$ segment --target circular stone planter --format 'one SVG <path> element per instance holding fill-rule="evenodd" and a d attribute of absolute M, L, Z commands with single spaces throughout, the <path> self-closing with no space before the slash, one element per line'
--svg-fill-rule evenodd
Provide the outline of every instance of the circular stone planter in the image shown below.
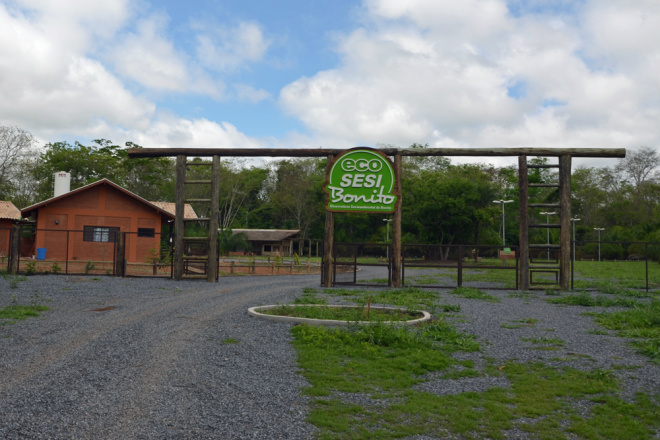
<path fill-rule="evenodd" d="M 248 309 L 248 314 L 251 316 L 273 321 L 295 323 L 302 323 L 317 326 L 346 326 L 352 324 L 357 324 L 366 325 L 378 322 L 382 323 L 400 325 L 413 325 L 431 320 L 431 314 L 426 311 L 420 311 L 423 317 L 406 321 L 346 321 L 326 319 L 317 319 L 264 314 L 259 312 L 261 310 L 267 310 L 283 306 L 302 306 L 298 304 L 282 304 L 280 305 L 271 305 L 252 307 Z M 344 308 L 356 308 L 355 306 L 339 305 L 303 305 L 306 307 L 321 307 Z M 407 310 L 402 308 L 372 306 L 371 309 L 380 310 Z"/>

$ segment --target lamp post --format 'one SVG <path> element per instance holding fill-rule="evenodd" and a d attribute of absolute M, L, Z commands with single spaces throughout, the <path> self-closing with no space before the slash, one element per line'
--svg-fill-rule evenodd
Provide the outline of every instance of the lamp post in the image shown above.
<path fill-rule="evenodd" d="M 550 226 L 546 227 L 547 233 L 547 243 L 548 247 L 547 252 L 547 259 L 549 262 L 550 258 L 550 248 L 549 250 L 550 240 L 549 227 Z M 554 215 L 557 213 L 553 212 L 542 212 L 539 214 L 544 215 L 546 215 L 546 225 L 549 225 L 549 215 Z"/>
<path fill-rule="evenodd" d="M 576 221 L 580 221 L 582 219 L 576 218 L 571 218 L 570 221 L 572 222 L 572 226 L 573 244 L 573 264 L 575 264 L 575 255 L 576 257 L 575 248 L 575 223 Z"/>
<path fill-rule="evenodd" d="M 503 247 L 505 247 L 505 210 L 504 205 L 507 203 L 511 203 L 514 201 L 512 200 L 494 200 L 493 203 L 501 204 L 502 208 L 502 239 Z"/>
<path fill-rule="evenodd" d="M 606 229 L 604 228 L 593 228 L 594 230 L 598 231 L 598 260 L 600 263 L 601 259 L 601 231 L 603 231 Z"/>
<path fill-rule="evenodd" d="M 392 219 L 383 219 L 384 222 L 386 222 L 386 256 L 389 260 L 389 228 L 390 224 L 392 221 Z"/>

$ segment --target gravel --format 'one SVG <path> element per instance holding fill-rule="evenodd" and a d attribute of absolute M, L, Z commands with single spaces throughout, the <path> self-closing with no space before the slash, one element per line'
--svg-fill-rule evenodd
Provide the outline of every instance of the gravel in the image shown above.
<path fill-rule="evenodd" d="M 302 292 L 302 287 L 318 287 L 318 276 L 228 278 L 216 283 L 188 280 L 180 282 L 164 279 L 127 279 L 105 277 L 33 276 L 11 288 L 7 280 L 0 279 L 0 308 L 9 305 L 14 298 L 19 304 L 42 303 L 53 309 L 35 318 L 0 327 L 0 438 L 58 439 L 63 438 L 117 438 L 310 439 L 316 429 L 305 421 L 308 410 L 307 398 L 300 393 L 306 382 L 298 373 L 288 325 L 250 318 L 246 311 L 249 306 L 290 301 Z"/>
<path fill-rule="evenodd" d="M 319 287 L 319 275 L 302 276 L 250 277 L 222 278 L 219 283 L 106 277 L 32 276 L 12 288 L 8 279 L 0 279 L 0 308 L 15 301 L 22 304 L 39 303 L 52 308 L 38 317 L 0 327 L 0 438 L 58 439 L 64 438 L 310 439 L 316 431 L 306 420 L 310 400 L 300 392 L 308 384 L 299 374 L 288 324 L 248 317 L 247 307 L 287 302 L 302 294 L 303 287 Z M 507 291 L 487 290 L 501 301 L 497 303 L 458 297 L 440 289 L 441 304 L 460 304 L 461 310 L 452 321 L 462 331 L 475 335 L 483 349 L 473 353 L 456 353 L 458 359 L 473 359 L 478 367 L 490 359 L 496 362 L 542 362 L 551 366 L 585 369 L 613 369 L 621 383 L 621 396 L 632 401 L 639 390 L 657 395 L 660 388 L 660 365 L 636 353 L 625 338 L 588 332 L 598 327 L 584 311 L 597 312 L 606 309 L 548 304 L 544 292 L 512 296 Z M 488 376 L 443 381 L 439 375 L 431 375 L 418 389 L 442 395 L 510 386 L 505 378 Z M 553 350 L 539 350 L 537 345 L 523 339 L 550 338 L 564 341 Z M 344 393 L 347 402 L 361 399 Z M 580 413 L 589 412 L 587 407 L 576 409 Z M 524 433 L 516 433 L 515 438 L 526 438 Z"/>

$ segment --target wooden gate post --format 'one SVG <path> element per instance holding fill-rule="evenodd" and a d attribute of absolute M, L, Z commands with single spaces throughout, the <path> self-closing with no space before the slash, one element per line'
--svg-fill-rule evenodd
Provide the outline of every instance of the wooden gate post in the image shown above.
<path fill-rule="evenodd" d="M 184 222 L 185 192 L 186 160 L 186 155 L 178 155 L 176 159 L 176 203 L 174 229 L 174 264 L 173 277 L 177 282 L 183 278 L 183 265 L 184 243 L 185 226 Z"/>
<path fill-rule="evenodd" d="M 210 210 L 208 232 L 208 251 L 207 282 L 215 282 L 218 277 L 218 258 L 219 248 L 218 244 L 219 226 L 219 196 L 220 174 L 220 156 L 214 155 L 212 161 L 211 189 L 210 192 Z"/>
<path fill-rule="evenodd" d="M 334 233 L 334 213 L 330 211 L 326 210 L 325 217 L 324 242 L 323 243 L 322 272 L 323 276 L 320 284 L 324 287 L 332 287 L 333 271 L 332 261 L 333 257 Z M 329 155 L 327 158 L 327 165 L 326 176 L 329 172 L 334 159 L 334 155 Z"/>
<path fill-rule="evenodd" d="M 393 219 L 392 224 L 393 228 L 392 243 L 392 256 L 393 260 L 392 267 L 392 283 L 395 288 L 401 288 L 402 270 L 402 216 L 401 212 L 402 208 L 402 200 L 400 199 L 397 205 L 397 209 L 393 214 Z M 396 187 L 395 191 L 401 199 L 402 187 L 401 179 L 402 159 L 401 153 L 394 156 L 394 165 L 396 180 Z"/>
<path fill-rule="evenodd" d="M 571 217 L 571 203 L 570 199 L 571 191 L 571 155 L 564 155 L 559 157 L 559 177 L 560 199 L 560 288 L 563 290 L 570 290 L 571 235 L 570 219 Z"/>
<path fill-rule="evenodd" d="M 524 155 L 519 155 L 519 168 L 518 172 L 519 176 L 519 244 L 520 278 L 520 289 L 525 290 L 529 290 L 529 204 L 528 181 L 528 176 L 527 157 Z"/>

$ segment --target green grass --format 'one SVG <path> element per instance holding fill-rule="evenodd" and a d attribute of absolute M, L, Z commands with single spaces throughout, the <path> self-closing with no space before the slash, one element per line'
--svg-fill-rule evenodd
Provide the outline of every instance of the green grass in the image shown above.
<path fill-rule="evenodd" d="M 660 361 L 660 300 L 653 300 L 642 307 L 638 307 L 633 309 L 617 312 L 608 312 L 589 314 L 595 318 L 596 323 L 609 330 L 616 331 L 619 336 L 637 339 L 631 343 L 643 354 L 657 361 Z"/>
<path fill-rule="evenodd" d="M 640 304 L 635 299 L 631 298 L 624 298 L 618 297 L 612 298 L 601 296 L 593 296 L 588 293 L 585 292 L 577 294 L 571 294 L 554 298 L 546 299 L 547 302 L 554 304 L 574 305 L 588 307 L 626 307 L 631 308 L 636 307 Z"/>
<path fill-rule="evenodd" d="M 361 283 L 376 284 L 387 284 L 389 280 L 386 278 L 371 278 L 373 279 L 362 280 L 358 281 Z"/>
<path fill-rule="evenodd" d="M 607 261 L 603 262 L 593 261 L 576 261 L 574 272 L 575 272 L 575 287 L 584 288 L 594 288 L 599 289 L 606 286 L 617 288 L 635 288 L 640 289 L 645 287 L 646 273 L 646 265 L 644 261 L 627 261 L 615 262 Z M 660 270 L 658 270 L 658 263 L 649 261 L 649 283 L 650 287 L 655 289 L 660 288 Z"/>
<path fill-rule="evenodd" d="M 487 269 L 480 269 L 475 273 L 468 269 L 467 272 L 465 270 L 462 278 L 464 283 L 474 281 L 499 283 L 503 285 L 503 287 L 515 289 L 516 279 L 515 270 Z"/>
<path fill-rule="evenodd" d="M 447 323 L 440 321 L 417 329 L 376 326 L 367 328 L 335 329 L 301 326 L 292 328 L 300 366 L 310 385 L 304 392 L 313 398 L 308 421 L 319 428 L 318 439 L 354 439 L 361 438 L 388 439 L 419 435 L 443 438 L 448 437 L 506 439 L 509 431 L 514 428 L 527 432 L 534 438 L 562 439 L 570 436 L 598 439 L 651 439 L 660 424 L 660 405 L 641 394 L 634 403 L 628 403 L 617 397 L 618 383 L 612 372 L 601 370 L 586 372 L 568 368 L 556 369 L 537 364 L 506 363 L 498 368 L 491 368 L 492 374 L 504 374 L 512 386 L 508 389 L 492 388 L 483 392 L 466 392 L 455 395 L 438 395 L 416 390 L 413 386 L 424 381 L 427 373 L 445 371 L 444 378 L 476 376 L 471 363 L 462 364 L 463 371 L 454 370 L 458 363 L 448 355 L 457 350 L 478 348 L 471 343 L 460 342 L 470 337 L 457 332 Z M 337 392 L 363 394 L 375 403 L 356 404 L 344 402 L 336 396 Z M 584 417 L 577 414 L 572 405 L 577 400 L 591 407 L 591 413 Z"/>
<path fill-rule="evenodd" d="M 221 343 L 227 345 L 236 344 L 240 343 L 240 339 L 239 341 L 238 339 L 229 337 L 222 340 Z"/>
<path fill-rule="evenodd" d="M 346 321 L 382 321 L 386 322 L 405 321 L 421 318 L 423 315 L 418 312 L 410 312 L 406 310 L 394 309 L 383 309 L 365 306 L 353 307 L 340 307 L 293 305 L 281 305 L 270 309 L 261 310 L 260 313 L 271 315 L 295 317 L 316 319 Z"/>
<path fill-rule="evenodd" d="M 294 302 L 296 304 L 326 304 L 328 301 L 323 298 L 319 298 L 315 292 L 304 292 L 303 295 L 295 299 Z"/>
<path fill-rule="evenodd" d="M 300 368 L 310 385 L 303 392 L 312 398 L 308 421 L 318 427 L 318 439 L 391 439 L 418 435 L 441 438 L 484 439 L 505 439 L 515 435 L 513 429 L 525 432 L 530 438 L 549 439 L 583 438 L 590 439 L 652 439 L 660 425 L 660 400 L 639 394 L 633 402 L 618 398 L 619 384 L 612 370 L 589 371 L 510 361 L 496 364 L 493 359 L 485 359 L 486 365 L 477 368 L 473 360 L 456 360 L 451 354 L 460 351 L 477 351 L 481 348 L 473 336 L 456 330 L 442 315 L 436 321 L 413 327 L 396 327 L 380 324 L 342 328 L 295 326 L 292 330 Z M 362 306 L 367 302 L 435 310 L 439 313 L 460 311 L 453 306 L 441 304 L 443 293 L 413 288 L 370 291 L 330 289 L 307 291 L 308 295 L 340 297 Z M 482 392 L 466 392 L 454 395 L 438 395 L 421 391 L 414 386 L 433 380 L 459 380 L 484 374 L 505 376 L 510 386 L 506 388 L 492 388 Z M 523 339 L 534 350 L 559 350 L 565 342 L 556 338 L 536 337 Z M 497 299 L 477 289 L 459 290 L 452 294 L 483 300 Z M 523 317 L 504 324 L 513 328 L 537 326 L 539 319 Z M 591 360 L 588 356 L 567 352 L 559 361 Z M 659 348 L 649 338 L 644 350 L 651 352 Z M 646 326 L 650 325 L 654 313 L 646 314 Z M 346 393 L 359 397 L 359 404 L 347 397 Z M 576 405 L 590 410 L 577 412 Z"/>
<path fill-rule="evenodd" d="M 471 287 L 457 287 L 448 293 L 456 295 L 466 298 L 471 299 L 477 299 L 484 300 L 492 302 L 500 302 L 499 298 L 488 294 L 479 289 Z"/>
<path fill-rule="evenodd" d="M 377 290 L 333 288 L 331 289 L 305 289 L 302 298 L 312 294 L 318 295 L 322 294 L 332 297 L 347 297 L 358 305 L 363 306 L 369 302 L 373 304 L 385 304 L 402 307 L 413 310 L 426 310 L 432 313 L 440 313 L 448 311 L 460 311 L 460 306 L 456 305 L 438 304 L 437 301 L 440 297 L 440 293 L 436 291 L 414 287 L 407 287 L 409 288 Z"/>
<path fill-rule="evenodd" d="M 29 317 L 40 317 L 41 312 L 49 310 L 48 306 L 38 305 L 21 305 L 15 304 L 0 309 L 0 325 L 4 325 L 13 323 L 19 320 L 24 320 Z"/>

